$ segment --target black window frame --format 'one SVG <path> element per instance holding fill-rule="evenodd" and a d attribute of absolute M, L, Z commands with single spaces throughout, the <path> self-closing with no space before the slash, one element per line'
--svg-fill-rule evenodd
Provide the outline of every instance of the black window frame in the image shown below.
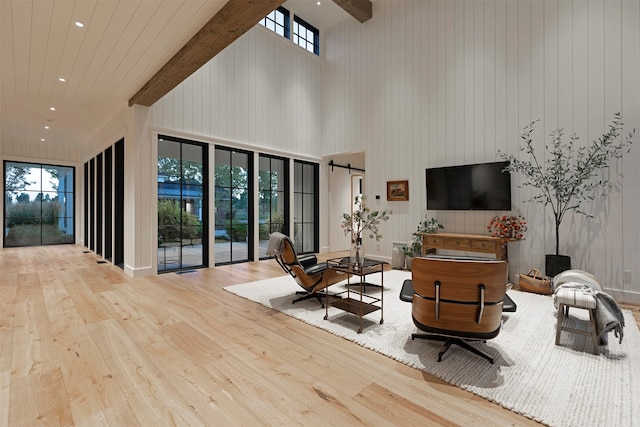
<path fill-rule="evenodd" d="M 208 178 L 209 174 L 209 144 L 193 140 L 171 136 L 169 135 L 159 134 L 156 143 L 158 143 L 162 140 L 178 144 L 180 144 L 180 159 L 181 165 L 183 159 L 182 154 L 184 145 L 194 146 L 202 149 L 202 172 L 203 176 L 202 183 L 202 234 L 201 238 L 202 254 L 202 263 L 197 265 L 184 265 L 184 260 L 182 252 L 182 245 L 180 248 L 179 267 L 175 268 L 158 269 L 158 274 L 172 273 L 197 269 L 209 268 L 209 242 L 208 231 L 210 227 L 209 220 L 209 182 Z M 183 197 L 184 181 L 181 176 L 179 188 L 180 196 L 179 198 L 181 207 L 185 199 Z M 159 197 L 158 188 L 156 188 L 156 197 Z"/>
<path fill-rule="evenodd" d="M 304 20 L 297 15 L 294 16 L 293 35 L 292 40 L 294 44 L 295 44 L 310 52 L 314 53 L 316 55 L 320 55 L 320 41 L 319 30 L 315 27 Z M 309 40 L 308 36 L 303 38 L 299 34 L 299 27 L 302 27 L 306 29 L 307 33 L 313 33 L 313 40 Z M 314 49 L 308 49 L 310 44 Z M 301 42 L 302 39 L 304 43 Z"/>
<path fill-rule="evenodd" d="M 7 240 L 5 235 L 3 239 L 3 248 L 14 247 L 37 246 L 44 246 L 64 244 L 76 244 L 76 227 L 77 223 L 76 206 L 77 201 L 76 186 L 76 173 L 77 171 L 75 166 L 39 162 L 25 161 L 16 161 L 7 159 L 3 161 L 3 197 L 6 197 L 7 189 L 7 180 L 6 171 L 8 163 L 17 163 L 35 166 L 39 166 L 41 170 L 47 167 L 54 168 L 61 167 L 70 169 L 72 174 L 71 191 L 72 198 L 71 209 L 73 215 L 71 218 L 73 225 L 72 230 L 71 241 L 67 242 L 55 242 L 43 243 L 42 224 L 40 224 L 41 229 L 40 236 L 40 245 L 34 245 L 29 244 L 25 245 L 7 245 Z M 4 231 L 8 214 L 7 210 L 8 208 L 6 202 L 3 205 L 3 229 Z"/>
<path fill-rule="evenodd" d="M 233 154 L 241 154 L 247 156 L 247 185 L 246 189 L 248 194 L 247 201 L 247 258 L 235 260 L 233 256 L 233 252 L 230 252 L 230 261 L 219 262 L 217 259 L 213 265 L 219 266 L 256 261 L 254 246 L 254 233 L 257 220 L 254 213 L 254 207 L 256 204 L 255 196 L 257 193 L 254 183 L 254 152 L 252 151 L 220 145 L 215 145 L 213 148 L 215 153 L 217 150 L 228 152 L 233 160 Z M 221 185 L 216 181 L 214 184 L 214 194 L 218 193 L 219 189 L 228 189 L 234 187 L 226 187 Z M 214 171 L 218 164 L 217 155 L 216 160 L 213 165 Z M 215 205 L 218 196 L 215 194 L 213 204 Z M 218 225 L 214 219 L 213 229 Z M 218 206 L 213 208 L 218 212 Z M 233 163 L 229 166 L 233 167 Z"/>
<path fill-rule="evenodd" d="M 296 211 L 297 195 L 301 195 L 301 198 L 304 203 L 304 195 L 309 194 L 313 195 L 313 228 L 314 226 L 312 250 L 304 239 L 304 230 L 298 228 L 303 226 L 309 221 L 304 221 L 304 213 L 305 208 L 304 204 L 301 207 L 303 217 L 297 221 L 294 214 L 294 245 L 298 254 L 319 253 L 319 237 L 320 239 L 319 226 L 320 207 L 319 205 L 320 199 L 319 195 L 320 189 L 319 163 L 294 159 L 294 181 L 300 184 L 301 191 L 296 191 L 295 185 L 293 190 L 294 198 L 294 212 Z M 313 193 L 308 193 L 304 191 L 305 185 L 303 181 L 304 177 L 304 167 L 313 167 Z M 296 176 L 296 165 L 300 165 L 303 169 L 302 177 Z"/>
<path fill-rule="evenodd" d="M 287 39 L 291 39 L 290 24 L 290 12 L 284 7 L 281 6 L 271 12 L 266 16 L 258 23 L 274 33 L 282 36 Z M 282 25 L 278 24 L 277 20 L 270 17 L 271 14 L 279 14 L 283 15 L 284 24 Z M 268 22 L 273 24 L 273 26 L 282 29 L 283 34 L 279 34 L 276 30 L 269 27 Z"/>
<path fill-rule="evenodd" d="M 270 167 L 269 171 L 272 171 L 272 164 L 273 160 L 282 161 L 284 166 L 282 178 L 284 182 L 283 191 L 282 189 L 284 210 L 283 215 L 283 233 L 289 235 L 290 231 L 289 223 L 290 223 L 290 162 L 288 158 L 280 156 L 263 153 L 258 153 L 258 162 L 260 163 L 261 159 L 268 159 Z M 259 255 L 259 260 L 268 259 L 269 256 L 264 257 Z M 263 189 L 259 188 L 258 187 L 258 196 Z M 260 199 L 256 202 L 260 205 Z M 258 224 L 258 227 L 262 227 L 262 224 Z M 257 221 L 261 221 L 259 217 Z M 273 232 L 272 228 L 269 232 Z M 259 173 L 261 171 L 259 166 Z M 270 225 L 271 223 L 271 217 L 270 219 Z"/>

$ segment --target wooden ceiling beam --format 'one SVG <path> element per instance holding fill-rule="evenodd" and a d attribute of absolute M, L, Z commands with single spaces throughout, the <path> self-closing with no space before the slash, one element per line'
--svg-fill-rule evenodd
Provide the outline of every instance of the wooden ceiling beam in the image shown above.
<path fill-rule="evenodd" d="M 339 6 L 348 13 L 361 23 L 365 22 L 372 18 L 372 4 L 370 0 L 333 0 L 333 2 Z"/>
<path fill-rule="evenodd" d="M 156 102 L 250 29 L 269 13 L 281 5 L 286 0 L 229 0 L 218 13 L 173 56 L 128 102 L 129 106 L 136 104 L 150 106 Z"/>

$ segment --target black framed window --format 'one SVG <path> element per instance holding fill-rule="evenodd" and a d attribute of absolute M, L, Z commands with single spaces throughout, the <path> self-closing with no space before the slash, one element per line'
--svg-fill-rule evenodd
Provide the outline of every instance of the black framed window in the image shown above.
<path fill-rule="evenodd" d="M 253 190 L 253 153 L 248 151 L 216 146 L 215 155 L 215 265 L 221 265 L 254 260 L 253 246 L 254 216 L 253 211 L 254 203 Z"/>
<path fill-rule="evenodd" d="M 294 163 L 294 242 L 297 253 L 319 253 L 319 164 L 301 161 L 296 160 Z"/>
<path fill-rule="evenodd" d="M 102 255 L 103 239 L 103 184 L 104 180 L 103 171 L 103 154 L 101 153 L 96 156 L 96 255 Z"/>
<path fill-rule="evenodd" d="M 319 30 L 296 15 L 294 16 L 293 33 L 293 42 L 305 49 L 317 55 L 320 55 L 320 47 Z"/>
<path fill-rule="evenodd" d="M 88 248 L 90 231 L 89 226 L 89 162 L 85 162 L 83 170 L 84 172 L 83 177 L 84 175 L 84 245 Z"/>
<path fill-rule="evenodd" d="M 32 163 L 4 161 L 4 192 L 5 196 L 4 213 L 4 247 L 33 246 L 56 244 L 71 244 L 75 242 L 75 171 L 73 167 Z"/>
<path fill-rule="evenodd" d="M 158 139 L 158 262 L 157 266 L 158 272 L 164 272 L 197 267 L 204 267 L 207 263 L 207 219 L 208 215 L 207 167 L 207 145 L 162 135 Z"/>
<path fill-rule="evenodd" d="M 113 263 L 120 268 L 124 268 L 124 225 L 125 221 L 124 212 L 124 190 L 125 168 L 125 157 L 124 148 L 125 140 L 121 139 L 114 146 L 115 153 L 114 160 L 114 219 L 113 223 L 114 231 L 114 246 Z"/>
<path fill-rule="evenodd" d="M 290 39 L 290 24 L 289 11 L 281 6 L 269 13 L 266 17 L 262 19 L 259 23 L 267 28 L 283 37 Z"/>
<path fill-rule="evenodd" d="M 280 232 L 288 235 L 289 213 L 289 161 L 283 158 L 264 154 L 259 154 L 258 196 L 259 226 L 259 258 L 262 259 L 268 258 L 266 253 L 268 245 L 269 235 L 274 232 Z"/>
<path fill-rule="evenodd" d="M 104 152 L 104 169 L 105 173 L 104 188 L 105 199 L 104 200 L 104 221 L 105 249 L 104 258 L 112 262 L 113 246 L 113 240 L 112 236 L 113 228 L 113 211 L 113 175 L 112 171 L 113 163 L 113 151 L 112 147 L 108 147 Z"/>
<path fill-rule="evenodd" d="M 95 158 L 91 158 L 89 162 L 89 227 L 89 244 L 88 246 L 91 251 L 95 251 L 95 232 L 96 228 L 95 211 L 95 162 L 96 164 Z"/>

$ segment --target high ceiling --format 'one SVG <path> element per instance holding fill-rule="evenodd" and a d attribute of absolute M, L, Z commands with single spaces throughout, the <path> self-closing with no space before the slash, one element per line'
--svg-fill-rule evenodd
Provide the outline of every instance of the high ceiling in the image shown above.
<path fill-rule="evenodd" d="M 0 0 L 0 145 L 11 142 L 52 144 L 79 148 L 119 111 L 128 105 L 128 100 L 168 61 L 226 4 L 226 0 Z M 323 0 L 319 6 L 316 0 L 290 0 L 282 5 L 322 31 L 349 17 L 348 13 L 329 0 Z M 76 20 L 85 24 L 82 28 L 75 26 Z"/>

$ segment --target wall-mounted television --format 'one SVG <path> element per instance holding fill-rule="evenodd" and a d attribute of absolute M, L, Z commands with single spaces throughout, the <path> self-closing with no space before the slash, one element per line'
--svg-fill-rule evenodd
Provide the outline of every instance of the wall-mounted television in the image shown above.
<path fill-rule="evenodd" d="M 502 172 L 509 162 L 493 162 L 488 163 L 432 168 L 426 168 L 426 186 L 427 210 L 511 210 L 511 185 L 509 172 Z"/>

